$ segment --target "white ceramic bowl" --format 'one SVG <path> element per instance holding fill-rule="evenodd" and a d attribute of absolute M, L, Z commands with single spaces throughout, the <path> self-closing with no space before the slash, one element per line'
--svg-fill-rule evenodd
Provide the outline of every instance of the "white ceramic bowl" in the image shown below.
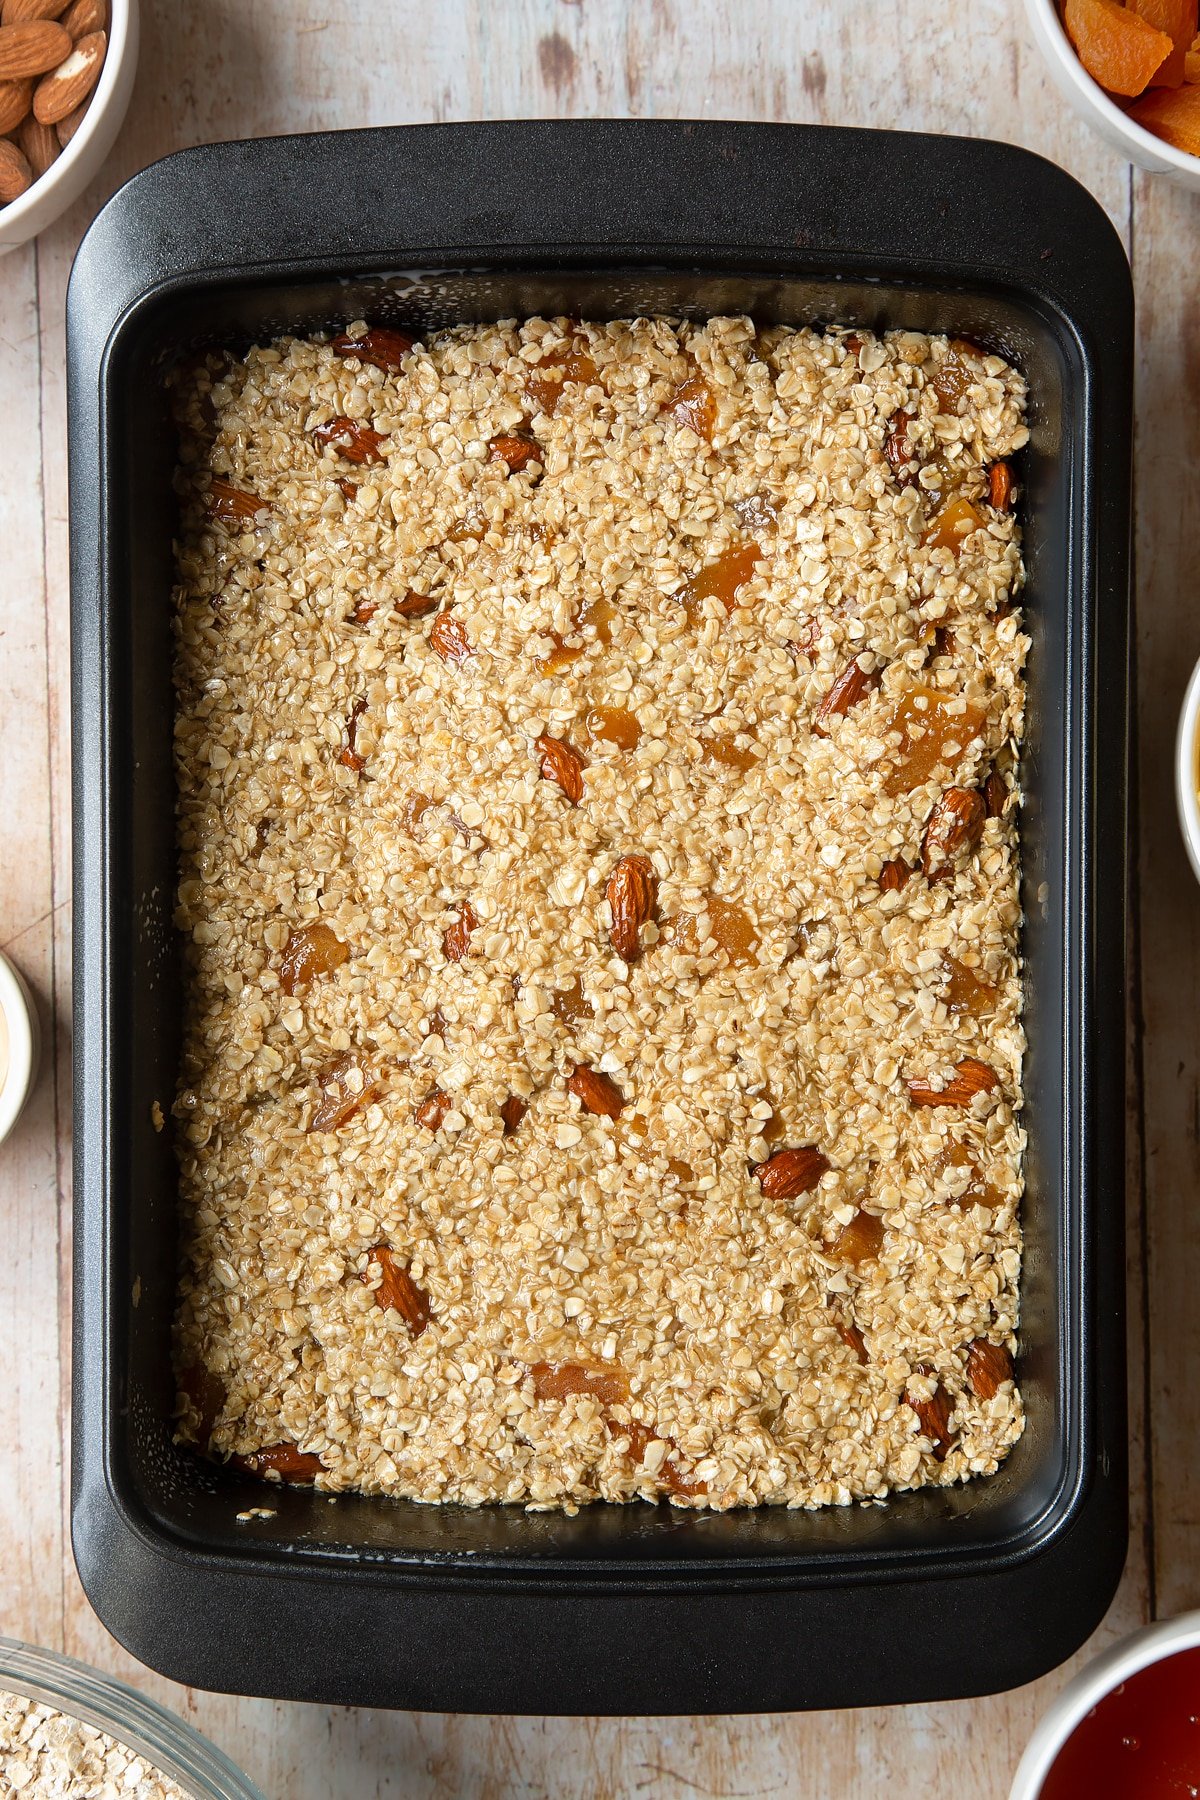
<path fill-rule="evenodd" d="M 110 0 L 110 19 L 106 57 L 87 112 L 74 137 L 52 165 L 18 200 L 0 208 L 0 256 L 32 239 L 71 205 L 99 170 L 108 155 L 128 108 L 136 68 L 138 45 L 138 0 Z"/>
<path fill-rule="evenodd" d="M 1129 160 L 1148 170 L 1167 173 L 1188 187 L 1200 192 L 1200 158 L 1179 150 L 1137 124 L 1122 111 L 1084 69 L 1063 26 L 1054 0 L 1026 0 L 1026 9 L 1035 41 L 1047 60 L 1052 75 L 1061 92 L 1078 113 Z"/>
<path fill-rule="evenodd" d="M 1059 1752 L 1080 1722 L 1112 1690 L 1151 1664 L 1200 1645 L 1200 1612 L 1190 1612 L 1172 1620 L 1159 1622 L 1131 1635 L 1093 1660 L 1060 1693 L 1040 1721 L 1018 1766 L 1008 1800 L 1036 1800 Z"/>
<path fill-rule="evenodd" d="M 32 1086 L 38 1060 L 40 1045 L 37 1015 L 30 993 L 16 968 L 0 952 L 0 1144 L 6 1138 L 19 1117 Z"/>
<path fill-rule="evenodd" d="M 1175 779 L 1178 817 L 1186 849 L 1196 878 L 1200 882 L 1200 799 L 1197 792 L 1198 775 L 1200 771 L 1198 734 L 1200 730 L 1200 661 L 1190 677 L 1181 708 L 1176 738 Z"/>

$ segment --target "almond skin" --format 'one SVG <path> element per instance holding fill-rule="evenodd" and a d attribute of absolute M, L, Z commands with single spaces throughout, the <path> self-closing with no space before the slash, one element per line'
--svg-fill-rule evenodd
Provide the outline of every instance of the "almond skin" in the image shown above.
<path fill-rule="evenodd" d="M 939 1381 L 930 1400 L 918 1400 L 906 1393 L 905 1401 L 916 1414 L 920 1424 L 922 1434 L 931 1440 L 933 1456 L 937 1462 L 942 1462 L 956 1441 L 956 1436 L 950 1430 L 949 1424 L 952 1408 L 950 1396 Z M 921 1369 L 919 1373 L 928 1374 L 929 1370 Z"/>
<path fill-rule="evenodd" d="M 23 121 L 16 135 L 16 140 L 28 160 L 35 179 L 44 174 L 62 151 L 54 128 L 39 123 L 30 113 Z"/>
<path fill-rule="evenodd" d="M 419 1125 L 432 1132 L 439 1130 L 441 1125 L 451 1108 L 451 1102 L 449 1096 L 439 1089 L 435 1089 L 415 1108 L 414 1117 Z"/>
<path fill-rule="evenodd" d="M 429 1296 L 413 1281 L 407 1266 L 401 1264 L 389 1246 L 380 1243 L 369 1250 L 367 1269 L 362 1278 L 365 1283 L 372 1279 L 374 1268 L 379 1267 L 382 1279 L 374 1291 L 376 1303 L 383 1310 L 393 1309 L 401 1315 L 414 1338 L 419 1337 L 428 1324 L 431 1316 Z"/>
<path fill-rule="evenodd" d="M 922 843 L 921 861 L 922 871 L 928 880 L 949 872 L 952 860 L 960 851 L 972 849 L 980 841 L 986 818 L 985 800 L 977 791 L 952 786 L 946 790 L 930 815 Z"/>
<path fill-rule="evenodd" d="M 649 859 L 642 855 L 632 854 L 620 858 L 609 877 L 605 892 L 612 916 L 610 935 L 613 946 L 626 963 L 636 963 L 641 953 L 640 929 L 653 918 L 657 903 L 657 878 Z"/>
<path fill-rule="evenodd" d="M 28 160 L 16 144 L 4 138 L 0 143 L 0 204 L 6 204 L 16 199 L 28 189 L 32 182 L 33 176 Z"/>
<path fill-rule="evenodd" d="M 60 65 L 72 52 L 70 35 L 58 24 L 46 18 L 27 22 L 0 26 L 0 82 L 40 76 Z"/>
<path fill-rule="evenodd" d="M 990 504 L 1002 513 L 1010 510 L 1012 499 L 1012 475 L 1008 464 L 1002 460 L 992 464 L 988 472 Z"/>
<path fill-rule="evenodd" d="M 409 589 L 404 596 L 395 602 L 395 611 L 402 617 L 411 619 L 425 616 L 437 609 L 438 603 L 436 598 L 422 594 L 413 589 Z"/>
<path fill-rule="evenodd" d="M 40 20 L 58 20 L 67 8 L 68 0 L 4 0 L 0 7 L 0 26 L 8 26 Z"/>
<path fill-rule="evenodd" d="M 868 1364 L 870 1359 L 867 1351 L 863 1334 L 855 1324 L 839 1319 L 834 1322 L 839 1334 L 845 1344 L 854 1351 L 857 1361 L 862 1365 Z"/>
<path fill-rule="evenodd" d="M 332 339 L 330 347 L 336 355 L 345 358 L 352 357 L 388 372 L 398 372 L 402 367 L 403 359 L 413 350 L 415 340 L 403 332 L 388 327 L 371 327 L 362 336 L 352 337 L 346 333 L 339 334 Z"/>
<path fill-rule="evenodd" d="M 879 878 L 879 886 L 882 892 L 901 891 L 910 877 L 912 872 L 904 857 L 897 857 L 884 862 L 881 868 Z"/>
<path fill-rule="evenodd" d="M 791 1199 L 810 1191 L 831 1166 L 827 1157 L 813 1145 L 778 1150 L 754 1170 L 764 1196 L 773 1199 Z"/>
<path fill-rule="evenodd" d="M 291 1442 L 281 1442 L 246 1454 L 236 1454 L 230 1457 L 230 1465 L 244 1472 L 260 1476 L 272 1472 L 277 1473 L 285 1483 L 311 1483 L 317 1474 L 323 1472 L 324 1466 L 317 1454 L 303 1452 Z"/>
<path fill-rule="evenodd" d="M 987 817 L 992 818 L 1001 817 L 1004 813 L 1008 794 L 1008 790 L 1003 778 L 996 769 L 989 771 L 981 789 Z"/>
<path fill-rule="evenodd" d="M 914 1106 L 965 1106 L 970 1104 L 976 1093 L 993 1091 L 1000 1085 L 999 1076 L 991 1066 L 973 1057 L 967 1057 L 955 1064 L 955 1074 L 939 1089 L 935 1089 L 926 1078 L 911 1078 L 906 1082 L 910 1103 Z"/>
<path fill-rule="evenodd" d="M 542 453 L 540 446 L 535 439 L 524 435 L 511 434 L 498 436 L 489 441 L 488 462 L 505 462 L 511 474 L 522 471 L 534 460 L 541 462 Z"/>
<path fill-rule="evenodd" d="M 453 618 L 447 610 L 439 612 L 432 625 L 429 636 L 430 645 L 443 661 L 451 666 L 460 666 L 474 655 L 473 648 L 461 623 Z"/>
<path fill-rule="evenodd" d="M 65 118 L 57 122 L 54 128 L 61 147 L 65 149 L 70 143 L 83 122 L 90 104 L 91 95 L 84 102 Z"/>
<path fill-rule="evenodd" d="M 915 457 L 908 435 L 908 427 L 913 421 L 913 414 L 901 409 L 892 415 L 884 444 L 884 454 L 893 472 L 898 475 Z M 901 486 L 911 485 L 913 476 L 901 477 Z"/>
<path fill-rule="evenodd" d="M 54 125 L 74 111 L 87 99 L 94 87 L 104 60 L 107 42 L 106 34 L 101 31 L 88 34 L 72 46 L 66 58 L 39 82 L 34 94 L 33 109 L 35 118 L 43 124 Z"/>
<path fill-rule="evenodd" d="M 505 1138 L 515 1133 L 528 1109 L 528 1103 L 516 1095 L 510 1095 L 500 1107 L 500 1115 L 502 1122 L 502 1133 Z"/>
<path fill-rule="evenodd" d="M 442 945 L 443 952 L 448 960 L 457 962 L 462 960 L 469 954 L 471 934 L 477 926 L 478 920 L 469 902 L 462 902 L 457 920 L 449 926 L 443 934 Z"/>
<path fill-rule="evenodd" d="M 582 798 L 584 789 L 583 771 L 584 765 L 579 753 L 564 741 L 542 734 L 535 741 L 535 749 L 541 757 L 540 770 L 543 778 L 557 783 L 571 805 L 577 805 Z"/>
<path fill-rule="evenodd" d="M 33 83 L 31 79 L 0 82 L 0 137 L 16 130 L 28 113 L 32 101 Z"/>
<path fill-rule="evenodd" d="M 626 1102 L 615 1082 L 607 1074 L 585 1065 L 577 1065 L 568 1082 L 568 1091 L 578 1099 L 583 1110 L 591 1114 L 618 1118 Z"/>
<path fill-rule="evenodd" d="M 844 715 L 880 683 L 880 673 L 875 671 L 868 674 L 862 670 L 857 661 L 851 661 L 841 672 L 825 695 L 815 716 L 812 730 L 816 735 L 827 736 L 826 721 L 831 717 Z"/>
<path fill-rule="evenodd" d="M 222 478 L 215 477 L 211 480 L 206 499 L 207 506 L 211 516 L 224 522 L 246 521 L 253 520 L 266 504 L 256 496 L 238 488 Z"/>
<path fill-rule="evenodd" d="M 967 1350 L 967 1382 L 973 1393 L 982 1400 L 989 1400 L 995 1396 L 1002 1384 L 1013 1379 L 1013 1359 L 1007 1348 L 978 1337 L 970 1343 Z"/>
<path fill-rule="evenodd" d="M 71 0 L 59 16 L 62 24 L 74 41 L 98 31 L 106 31 L 108 26 L 108 11 L 106 0 Z"/>
<path fill-rule="evenodd" d="M 365 423 L 340 415 L 315 428 L 312 434 L 319 446 L 329 445 L 347 460 L 358 465 L 378 463 L 383 458 L 379 447 L 383 440 L 381 435 Z"/>

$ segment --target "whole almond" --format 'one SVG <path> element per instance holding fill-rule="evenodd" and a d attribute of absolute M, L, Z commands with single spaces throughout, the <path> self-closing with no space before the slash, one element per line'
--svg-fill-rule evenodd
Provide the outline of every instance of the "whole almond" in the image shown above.
<path fill-rule="evenodd" d="M 34 21 L 59 19 L 68 6 L 68 0 L 4 0 L 0 7 L 0 25 L 7 26 Z"/>
<path fill-rule="evenodd" d="M 642 926 L 653 918 L 657 902 L 657 878 L 649 859 L 642 855 L 624 855 L 615 865 L 607 883 L 605 893 L 612 915 L 610 937 L 614 948 L 626 963 L 634 963 L 641 954 L 640 931 Z"/>
<path fill-rule="evenodd" d="M 568 1090 L 579 1102 L 584 1111 L 591 1114 L 617 1118 L 625 1105 L 625 1098 L 612 1078 L 603 1072 L 586 1065 L 577 1065 L 568 1081 Z"/>
<path fill-rule="evenodd" d="M 923 839 L 921 857 L 922 872 L 929 878 L 949 873 L 952 860 L 960 850 L 974 848 L 982 835 L 987 814 L 984 798 L 973 790 L 952 786 L 944 792 L 930 816 Z"/>
<path fill-rule="evenodd" d="M 9 81 L 43 74 L 56 68 L 71 52 L 71 41 L 67 32 L 58 24 L 50 20 L 43 19 L 10 25 L 0 25 L 0 81 Z"/>
<path fill-rule="evenodd" d="M 957 1435 L 950 1430 L 950 1420 L 953 1408 L 950 1395 L 939 1380 L 929 1400 L 916 1399 L 907 1391 L 904 1396 L 906 1404 L 917 1414 L 922 1434 L 931 1441 L 933 1456 L 940 1464 L 956 1443 Z M 916 1372 L 928 1376 L 933 1372 L 923 1367 Z"/>
<path fill-rule="evenodd" d="M 982 1338 L 976 1338 L 967 1346 L 967 1382 L 972 1392 L 983 1401 L 994 1398 L 1001 1385 L 1013 1378 L 1013 1359 L 1007 1348 Z"/>
<path fill-rule="evenodd" d="M 56 123 L 54 128 L 61 147 L 65 149 L 70 143 L 84 120 L 90 106 L 91 95 L 87 100 L 64 119 Z"/>
<path fill-rule="evenodd" d="M 22 123 L 16 135 L 16 140 L 29 161 L 35 180 L 45 173 L 61 152 L 59 140 L 53 127 L 41 124 L 30 113 Z"/>
<path fill-rule="evenodd" d="M 864 672 L 856 659 L 849 662 L 826 693 L 816 713 L 812 729 L 816 735 L 827 736 L 826 721 L 831 717 L 844 715 L 880 683 L 880 671 Z"/>
<path fill-rule="evenodd" d="M 578 752 L 566 741 L 542 733 L 535 741 L 535 749 L 541 757 L 540 771 L 543 778 L 558 784 L 570 804 L 577 805 L 583 796 L 584 784 L 583 774 L 584 764 Z"/>
<path fill-rule="evenodd" d="M 62 24 L 74 41 L 94 32 L 107 30 L 108 12 L 106 0 L 72 0 L 59 17 Z"/>
<path fill-rule="evenodd" d="M 960 1106 L 969 1105 L 977 1093 L 994 1091 L 1000 1084 L 999 1076 L 991 1066 L 974 1057 L 967 1057 L 956 1063 L 954 1075 L 938 1089 L 927 1078 L 913 1077 L 906 1082 L 910 1103 L 914 1106 L 938 1107 L 951 1105 Z"/>
<path fill-rule="evenodd" d="M 16 144 L 7 139 L 0 139 L 0 205 L 4 205 L 16 199 L 28 189 L 32 182 L 33 176 L 28 160 Z"/>
<path fill-rule="evenodd" d="M 376 1305 L 384 1310 L 395 1310 L 400 1314 L 414 1338 L 420 1336 L 430 1321 L 431 1313 L 429 1297 L 412 1279 L 408 1266 L 401 1263 L 389 1246 L 380 1243 L 369 1250 L 367 1267 L 360 1278 L 367 1284 L 373 1280 L 375 1267 L 379 1269 L 381 1278 L 374 1290 Z"/>
<path fill-rule="evenodd" d="M 32 100 L 33 84 L 30 78 L 20 80 L 0 82 L 0 136 L 4 136 L 16 129 L 28 113 Z"/>
<path fill-rule="evenodd" d="M 814 1146 L 781 1149 L 774 1153 L 754 1171 L 764 1195 L 772 1199 L 791 1199 L 811 1190 L 831 1165 L 827 1157 Z"/>
<path fill-rule="evenodd" d="M 69 50 L 69 54 L 39 82 L 34 94 L 33 109 L 35 117 L 44 124 L 54 125 L 76 110 L 92 91 L 103 63 L 107 41 L 105 33 L 101 31 L 84 36 Z"/>

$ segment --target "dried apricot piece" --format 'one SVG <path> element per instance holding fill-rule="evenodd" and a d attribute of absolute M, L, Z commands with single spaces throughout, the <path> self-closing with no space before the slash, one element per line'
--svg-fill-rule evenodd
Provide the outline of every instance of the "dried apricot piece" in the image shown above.
<path fill-rule="evenodd" d="M 974 505 L 962 495 L 956 495 L 949 500 L 928 526 L 921 540 L 924 546 L 932 548 L 948 548 L 958 553 L 967 537 L 986 524 L 986 520 Z"/>
<path fill-rule="evenodd" d="M 526 394 L 533 405 L 540 411 L 552 416 L 561 400 L 567 381 L 590 386 L 599 380 L 598 369 L 589 354 L 574 348 L 553 350 L 544 355 L 526 379 Z"/>
<path fill-rule="evenodd" d="M 376 1097 L 377 1089 L 367 1078 L 365 1071 L 354 1052 L 348 1052 L 339 1055 L 317 1073 L 321 1096 L 308 1129 L 312 1132 L 334 1132 Z"/>
<path fill-rule="evenodd" d="M 333 972 L 349 959 L 351 949 L 340 940 L 328 925 L 318 921 L 290 933 L 281 959 L 280 982 L 284 992 L 290 996 L 306 987 L 316 975 Z"/>
<path fill-rule="evenodd" d="M 1197 33 L 1197 0 L 1127 0 L 1130 9 L 1149 24 L 1172 38 L 1173 49 L 1152 76 L 1151 85 L 1178 88 L 1186 78 L 1186 55 Z"/>
<path fill-rule="evenodd" d="M 318 1455 L 300 1450 L 294 1443 L 283 1441 L 245 1454 L 236 1454 L 230 1457 L 230 1465 L 244 1472 L 261 1476 L 275 1472 L 284 1483 L 310 1484 L 317 1475 L 323 1472 L 324 1466 Z"/>
<path fill-rule="evenodd" d="M 884 1238 L 884 1227 L 882 1219 L 860 1207 L 849 1221 L 840 1231 L 831 1248 L 831 1254 L 839 1260 L 855 1265 L 878 1257 Z"/>
<path fill-rule="evenodd" d="M 679 426 L 689 428 L 698 436 L 710 439 L 717 419 L 717 405 L 713 393 L 698 369 L 676 389 L 667 404 Z"/>
<path fill-rule="evenodd" d="M 599 707 L 589 710 L 584 721 L 589 737 L 594 741 L 608 742 L 623 750 L 631 750 L 637 747 L 641 737 L 641 726 L 636 714 L 624 708 Z"/>
<path fill-rule="evenodd" d="M 1064 26 L 1085 70 L 1107 91 L 1129 97 L 1140 96 L 1174 47 L 1172 39 L 1129 8 L 1112 0 L 1066 0 L 1063 11 Z"/>
<path fill-rule="evenodd" d="M 386 372 L 400 371 L 404 359 L 413 349 L 415 340 L 408 334 L 389 327 L 373 326 L 355 337 L 344 331 L 333 338 L 330 347 L 335 354 L 344 358 L 353 357 L 364 363 L 372 364 Z"/>
<path fill-rule="evenodd" d="M 1130 109 L 1130 117 L 1176 148 L 1194 156 L 1200 156 L 1200 87 L 1185 85 L 1176 90 L 1162 89 L 1146 96 Z"/>
<path fill-rule="evenodd" d="M 738 603 L 738 594 L 742 586 L 751 579 L 762 552 L 758 544 L 751 540 L 731 545 L 690 579 L 682 591 L 682 601 L 689 623 L 694 625 L 702 616 L 704 599 L 713 598 L 719 599 L 728 613 L 732 613 Z"/>

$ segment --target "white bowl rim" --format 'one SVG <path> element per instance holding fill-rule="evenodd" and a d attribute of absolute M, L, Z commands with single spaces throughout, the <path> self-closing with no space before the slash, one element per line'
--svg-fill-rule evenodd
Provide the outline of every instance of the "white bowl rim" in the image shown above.
<path fill-rule="evenodd" d="M 1171 167 L 1193 174 L 1200 170 L 1200 156 L 1180 150 L 1133 120 L 1115 103 L 1085 69 L 1066 32 L 1054 0 L 1026 0 L 1027 9 L 1043 22 L 1048 37 L 1071 81 L 1087 104 L 1093 108 L 1130 143 L 1163 160 Z"/>
<path fill-rule="evenodd" d="M 1200 731 L 1200 661 L 1198 661 L 1189 680 L 1180 711 L 1175 750 L 1175 779 L 1177 808 L 1181 832 L 1193 872 L 1200 882 L 1200 795 L 1197 790 L 1198 765 L 1197 742 Z"/>
<path fill-rule="evenodd" d="M 1036 1800 L 1059 1752 L 1080 1722 L 1107 1694 L 1141 1670 L 1185 1650 L 1200 1646 L 1200 1610 L 1144 1626 L 1093 1659 L 1056 1697 L 1038 1723 L 1015 1773 L 1008 1800 Z"/>
<path fill-rule="evenodd" d="M 0 951 L 0 1011 L 3 1015 L 7 1041 L 6 1067 L 0 1070 L 0 1144 L 10 1134 L 23 1108 L 32 1084 L 38 1052 L 38 1032 L 32 1000 L 20 974 L 4 954 Z"/>
<path fill-rule="evenodd" d="M 5 235 L 13 234 L 12 248 L 20 247 L 21 240 L 15 235 L 25 217 L 52 196 L 60 177 L 68 176 L 75 165 L 84 158 L 88 145 L 100 126 L 126 54 L 135 0 L 109 0 L 108 40 L 104 62 L 85 117 L 71 141 L 42 177 L 37 178 L 23 194 L 3 208 L 0 218 L 5 228 Z"/>

